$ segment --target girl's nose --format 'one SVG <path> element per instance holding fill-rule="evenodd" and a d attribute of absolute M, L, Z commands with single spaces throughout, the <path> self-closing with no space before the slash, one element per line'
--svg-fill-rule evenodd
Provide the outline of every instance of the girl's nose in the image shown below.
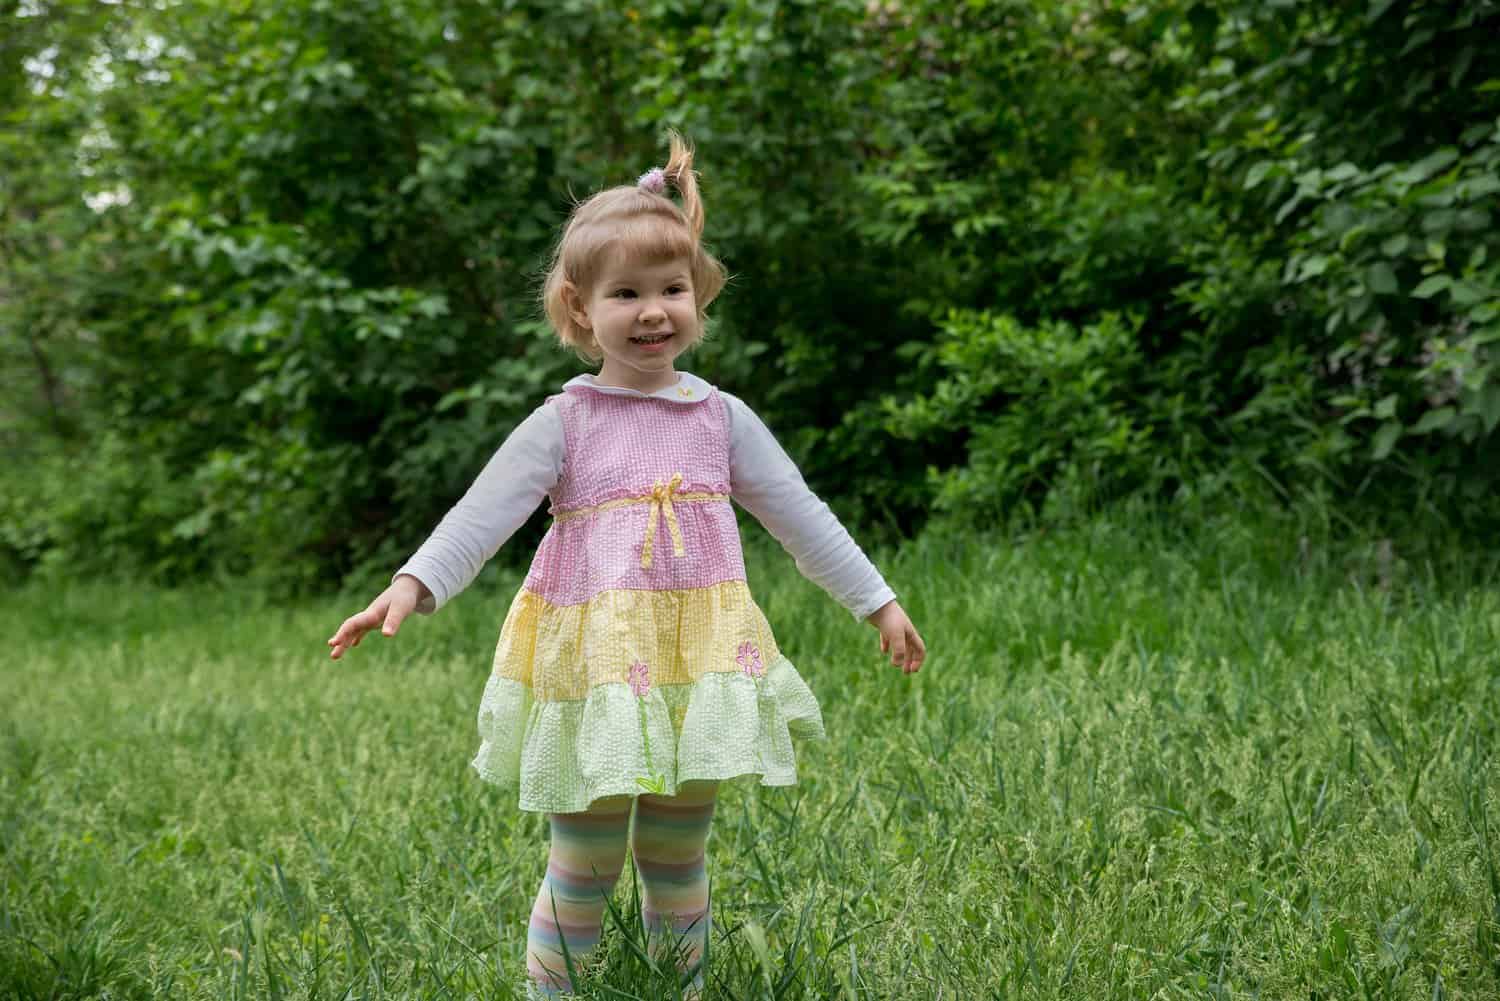
<path fill-rule="evenodd" d="M 659 301 L 653 298 L 643 302 L 640 313 L 640 321 L 648 323 L 659 322 L 665 318 L 665 313 Z"/>

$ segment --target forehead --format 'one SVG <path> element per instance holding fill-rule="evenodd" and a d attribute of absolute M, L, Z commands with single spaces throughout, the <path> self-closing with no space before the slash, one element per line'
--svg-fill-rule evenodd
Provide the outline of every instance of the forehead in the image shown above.
<path fill-rule="evenodd" d="M 645 284 L 690 278 L 690 261 L 685 257 L 669 257 L 656 260 L 639 258 L 617 251 L 606 255 L 600 266 L 599 281 L 607 283 L 629 282 Z"/>

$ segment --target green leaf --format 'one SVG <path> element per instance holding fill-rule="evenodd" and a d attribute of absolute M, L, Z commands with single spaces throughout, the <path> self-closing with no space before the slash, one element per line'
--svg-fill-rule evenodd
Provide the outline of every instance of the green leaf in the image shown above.
<path fill-rule="evenodd" d="M 1390 394 L 1378 401 L 1373 410 L 1374 417 L 1384 420 L 1395 417 L 1396 405 L 1398 398 L 1396 394 Z"/>
<path fill-rule="evenodd" d="M 1492 433 L 1500 423 L 1500 383 L 1492 383 L 1484 388 L 1480 397 L 1479 406 L 1479 414 L 1486 434 Z"/>
<path fill-rule="evenodd" d="M 423 316 L 429 318 L 437 318 L 448 314 L 449 308 L 445 297 L 439 295 L 435 296 L 425 296 L 416 303 L 416 311 Z"/>
<path fill-rule="evenodd" d="M 1450 88 L 1457 89 L 1471 68 L 1476 52 L 1474 46 L 1468 45 L 1461 50 L 1456 58 L 1449 58 L 1450 71 L 1448 77 L 1448 84 Z"/>
<path fill-rule="evenodd" d="M 1243 186 L 1245 190 L 1251 190 L 1261 183 L 1275 164 L 1271 161 L 1261 161 L 1252 165 L 1247 172 Z"/>
<path fill-rule="evenodd" d="M 1394 257 L 1401 256 L 1410 244 L 1410 239 L 1404 234 L 1399 234 L 1388 238 L 1381 245 L 1381 249 L 1387 256 Z"/>
<path fill-rule="evenodd" d="M 1438 209 L 1428 213 L 1422 217 L 1422 227 L 1425 232 L 1433 234 L 1447 235 L 1451 232 L 1457 220 L 1457 213 L 1451 209 Z M 1452 202 L 1451 198 L 1446 200 Z M 1448 193 L 1451 195 L 1451 188 Z"/>
<path fill-rule="evenodd" d="M 1449 288 L 1452 284 L 1451 278 L 1445 275 L 1432 275 L 1422 281 L 1410 294 L 1413 298 L 1427 299 Z"/>
<path fill-rule="evenodd" d="M 1415 434 L 1426 434 L 1436 430 L 1444 429 L 1451 425 L 1455 417 L 1455 409 L 1450 406 L 1444 406 L 1428 412 L 1421 417 L 1411 430 Z"/>
<path fill-rule="evenodd" d="M 1459 157 L 1458 151 L 1452 147 L 1444 147 L 1429 155 L 1411 166 L 1403 172 L 1403 176 L 1415 182 L 1423 181 L 1453 164 Z"/>
<path fill-rule="evenodd" d="M 1377 461 L 1385 458 L 1389 455 L 1404 431 L 1401 421 L 1393 420 L 1385 422 L 1375 433 L 1372 440 L 1372 458 Z"/>
<path fill-rule="evenodd" d="M 1463 197 L 1468 200 L 1480 200 L 1500 191 L 1500 177 L 1486 174 L 1468 179 L 1460 183 L 1460 190 Z"/>
<path fill-rule="evenodd" d="M 1395 294 L 1399 289 L 1395 273 L 1390 264 L 1384 261 L 1378 261 L 1367 270 L 1367 284 L 1372 292 L 1386 295 Z"/>
<path fill-rule="evenodd" d="M 1303 200 L 1303 195 L 1299 192 L 1284 203 L 1278 211 L 1275 220 L 1278 224 L 1282 222 L 1296 210 Z"/>
<path fill-rule="evenodd" d="M 1325 255 L 1313 255 L 1303 260 L 1299 272 L 1299 281 L 1322 275 L 1326 272 L 1329 261 Z"/>
<path fill-rule="evenodd" d="M 1423 28 L 1414 32 L 1409 36 L 1406 44 L 1398 54 L 1402 57 L 1431 41 L 1436 34 L 1432 28 Z"/>
<path fill-rule="evenodd" d="M 1433 183 L 1435 190 L 1429 190 L 1419 199 L 1419 203 L 1423 208 L 1440 209 L 1451 208 L 1459 199 L 1459 192 L 1457 185 L 1448 180 L 1440 180 Z M 1452 224 L 1443 222 L 1444 229 Z M 1435 228 L 1435 225 L 1427 228 Z"/>
<path fill-rule="evenodd" d="M 1459 281 L 1451 285 L 1450 293 L 1455 304 L 1466 306 L 1497 299 L 1496 293 L 1469 282 Z"/>

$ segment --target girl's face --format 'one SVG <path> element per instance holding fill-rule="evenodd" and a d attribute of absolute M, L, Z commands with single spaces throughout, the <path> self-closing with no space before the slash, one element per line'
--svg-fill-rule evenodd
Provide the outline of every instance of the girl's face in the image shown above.
<path fill-rule="evenodd" d="M 603 384 L 630 388 L 648 394 L 677 382 L 674 360 L 699 338 L 700 326 L 688 260 L 676 259 L 658 263 L 643 263 L 617 259 L 607 262 L 587 296 L 571 295 L 568 301 L 576 321 L 591 331 L 604 356 L 598 379 Z"/>

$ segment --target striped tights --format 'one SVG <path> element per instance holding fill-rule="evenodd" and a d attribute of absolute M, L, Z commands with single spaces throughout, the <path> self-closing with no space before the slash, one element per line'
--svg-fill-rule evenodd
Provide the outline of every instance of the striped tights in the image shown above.
<path fill-rule="evenodd" d="M 550 814 L 551 842 L 547 869 L 530 916 L 527 949 L 528 974 L 542 998 L 572 989 L 562 949 L 564 941 L 576 971 L 599 942 L 605 903 L 622 870 L 628 840 L 641 881 L 642 915 L 653 955 L 668 946 L 675 951 L 679 970 L 697 969 L 689 997 L 702 990 L 701 960 L 710 929 L 708 890 L 704 861 L 704 850 L 714 810 L 717 782 L 683 783 L 675 797 L 643 795 L 635 800 L 635 823 L 627 840 L 632 801 L 627 797 L 599 800 L 585 813 Z"/>

